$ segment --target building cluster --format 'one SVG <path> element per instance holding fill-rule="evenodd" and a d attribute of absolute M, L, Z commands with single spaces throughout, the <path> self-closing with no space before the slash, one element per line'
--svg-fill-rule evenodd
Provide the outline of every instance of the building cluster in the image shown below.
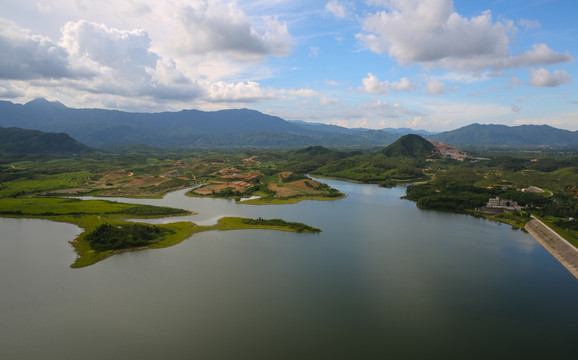
<path fill-rule="evenodd" d="M 477 210 L 483 213 L 490 214 L 496 213 L 500 213 L 514 211 L 520 211 L 522 206 L 519 206 L 517 202 L 512 200 L 506 199 L 501 199 L 498 197 L 495 198 L 490 198 L 486 206 L 482 208 Z"/>

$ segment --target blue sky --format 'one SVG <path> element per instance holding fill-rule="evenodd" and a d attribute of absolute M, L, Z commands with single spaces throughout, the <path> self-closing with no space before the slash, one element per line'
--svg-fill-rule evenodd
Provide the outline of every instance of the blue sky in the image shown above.
<path fill-rule="evenodd" d="M 92 107 L 147 112 L 188 109 L 211 110 L 246 107 L 288 119 L 370 128 L 407 127 L 437 131 L 450 130 L 473 123 L 519 124 L 545 124 L 578 131 L 578 98 L 576 57 L 578 53 L 578 0 L 503 0 L 485 1 L 447 0 L 370 0 L 364 1 L 316 0 L 169 0 L 0 0 L 0 99 L 21 103 L 40 97 L 61 102 L 70 107 Z"/>

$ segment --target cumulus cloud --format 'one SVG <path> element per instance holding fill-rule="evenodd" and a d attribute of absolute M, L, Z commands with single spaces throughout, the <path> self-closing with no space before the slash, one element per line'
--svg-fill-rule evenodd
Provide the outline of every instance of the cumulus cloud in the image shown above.
<path fill-rule="evenodd" d="M 69 22 L 65 24 L 62 30 L 62 37 L 60 43 L 67 50 L 72 57 L 79 58 L 87 58 L 99 64 L 100 65 L 126 72 L 131 72 L 138 68 L 147 67 L 154 67 L 157 61 L 160 57 L 149 50 L 151 41 L 147 33 L 143 30 L 122 30 L 111 28 L 105 25 L 82 20 L 75 22 Z"/>
<path fill-rule="evenodd" d="M 531 51 L 515 56 L 511 56 L 509 47 L 511 38 L 518 29 L 511 20 L 503 19 L 495 22 L 489 11 L 470 18 L 464 17 L 455 11 L 452 0 L 373 0 L 374 4 L 386 7 L 386 9 L 369 15 L 362 20 L 363 33 L 357 34 L 357 38 L 365 44 L 372 51 L 382 54 L 386 53 L 403 65 L 412 64 L 420 64 L 426 67 L 478 72 L 488 68 L 498 69 L 572 61 L 572 57 L 568 53 L 561 54 L 555 52 L 543 44 L 535 45 Z"/>
<path fill-rule="evenodd" d="M 285 56 L 291 53 L 293 45 L 293 39 L 288 30 L 286 24 L 272 18 L 265 18 L 265 29 L 259 33 L 251 24 L 243 11 L 238 8 L 235 2 L 224 2 L 220 0 L 201 0 L 194 2 L 181 4 L 177 10 L 177 21 L 182 29 L 182 38 L 177 39 L 178 50 L 183 53 L 196 54 L 203 54 L 215 52 L 228 54 L 237 58 L 250 60 L 268 55 Z"/>
<path fill-rule="evenodd" d="M 62 37 L 59 43 L 68 53 L 71 60 L 75 63 L 91 69 L 95 76 L 89 81 L 80 81 L 68 85 L 78 89 L 94 93 L 113 94 L 124 96 L 146 96 L 158 99 L 192 99 L 198 97 L 201 91 L 198 85 L 179 72 L 174 61 L 170 59 L 164 58 L 150 50 L 151 41 L 147 33 L 143 30 L 124 30 L 112 28 L 102 24 L 82 20 L 66 23 L 62 29 Z"/>
<path fill-rule="evenodd" d="M 561 85 L 567 83 L 571 82 L 571 76 L 567 74 L 565 70 L 556 70 L 552 73 L 546 69 L 542 68 L 537 69 L 533 69 L 530 73 L 530 84 L 537 87 L 556 87 Z"/>
<path fill-rule="evenodd" d="M 46 78 L 51 79 L 70 78 L 74 78 L 82 75 L 82 72 L 73 70 L 69 61 L 67 50 L 47 37 L 32 34 L 29 30 L 19 28 L 16 24 L 0 18 L 0 63 L 0 79 L 27 80 Z"/>
<path fill-rule="evenodd" d="M 363 86 L 361 90 L 368 93 L 377 94 L 383 94 L 387 93 L 392 90 L 397 91 L 411 91 L 417 88 L 417 85 L 411 82 L 408 78 L 404 77 L 400 81 L 394 82 L 384 81 L 380 81 L 373 73 L 368 73 L 366 77 L 362 79 Z"/>
<path fill-rule="evenodd" d="M 374 94 L 383 94 L 389 92 L 389 81 L 380 81 L 373 73 L 368 73 L 366 77 L 362 79 L 363 88 L 362 89 L 366 92 Z"/>

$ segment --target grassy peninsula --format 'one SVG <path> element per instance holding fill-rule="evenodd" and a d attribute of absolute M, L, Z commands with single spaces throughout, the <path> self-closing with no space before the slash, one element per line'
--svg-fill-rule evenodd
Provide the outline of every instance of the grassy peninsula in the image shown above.
<path fill-rule="evenodd" d="M 55 199 L 51 198 L 31 198 L 27 199 L 0 199 L 0 216 L 37 218 L 74 224 L 85 230 L 71 243 L 78 255 L 71 267 L 76 268 L 88 266 L 120 252 L 168 247 L 177 244 L 195 234 L 203 231 L 249 229 L 263 229 L 294 232 L 319 232 L 320 230 L 300 223 L 288 222 L 278 219 L 269 220 L 228 217 L 222 218 L 214 226 L 200 226 L 190 222 L 180 222 L 158 225 L 130 222 L 126 219 L 161 217 L 190 214 L 190 212 L 178 209 L 145 205 L 136 205 L 100 200 Z"/>

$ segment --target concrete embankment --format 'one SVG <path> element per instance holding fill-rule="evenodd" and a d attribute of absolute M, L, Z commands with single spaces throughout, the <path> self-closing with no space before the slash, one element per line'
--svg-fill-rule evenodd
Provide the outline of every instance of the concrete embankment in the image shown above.
<path fill-rule="evenodd" d="M 532 216 L 532 219 L 526 224 L 525 229 L 542 245 L 569 271 L 578 279 L 578 249 L 572 245 L 555 232 L 541 221 Z"/>

